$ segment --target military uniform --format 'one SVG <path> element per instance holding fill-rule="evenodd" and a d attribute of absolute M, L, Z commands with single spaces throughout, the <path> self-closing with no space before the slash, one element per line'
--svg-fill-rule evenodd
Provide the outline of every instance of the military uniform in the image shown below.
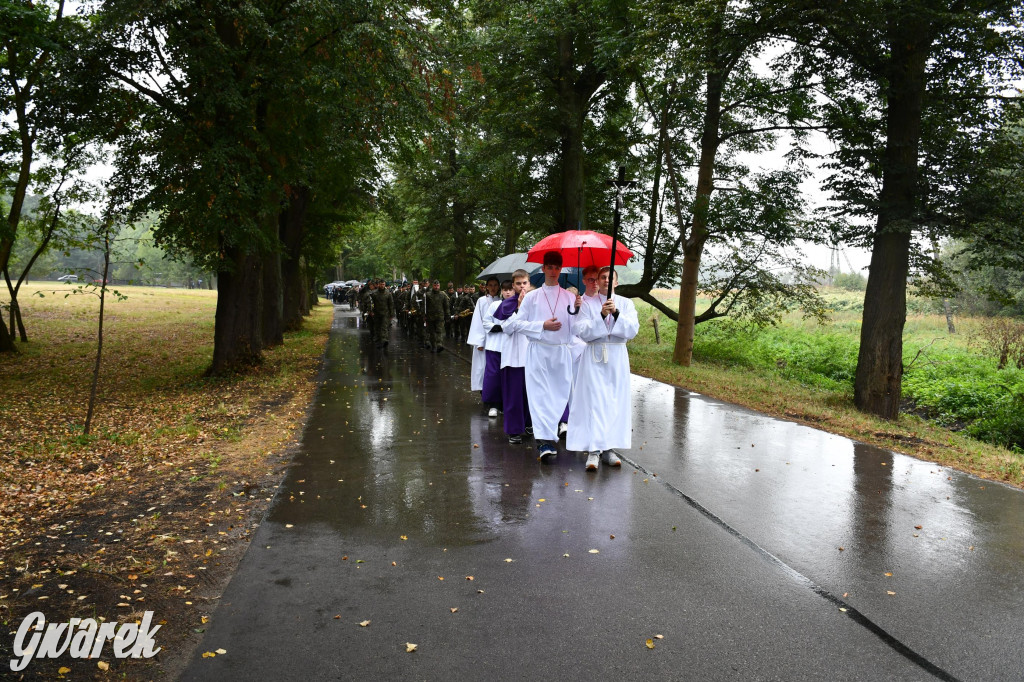
<path fill-rule="evenodd" d="M 391 324 L 395 311 L 394 301 L 391 293 L 386 287 L 380 287 L 372 293 L 373 309 L 373 317 L 371 330 L 373 341 L 379 345 L 387 345 L 389 340 Z"/>
<path fill-rule="evenodd" d="M 447 295 L 439 289 L 432 288 L 426 294 L 427 343 L 431 349 L 437 352 L 443 349 L 444 339 L 444 321 L 450 314 L 450 304 Z"/>
<path fill-rule="evenodd" d="M 448 338 L 454 338 L 456 326 L 455 321 L 452 316 L 454 315 L 456 306 L 457 299 L 459 295 L 451 282 L 449 282 L 448 287 L 445 293 L 449 300 L 450 314 L 445 317 L 445 336 Z"/>
<path fill-rule="evenodd" d="M 369 325 L 372 313 L 372 290 L 369 282 L 360 289 L 358 297 L 358 304 L 360 311 L 363 327 Z"/>
<path fill-rule="evenodd" d="M 395 302 L 396 316 L 398 320 L 399 327 L 403 330 L 407 330 L 408 322 L 409 292 L 405 287 L 401 287 L 395 296 Z"/>
<path fill-rule="evenodd" d="M 454 307 L 454 314 L 458 316 L 456 319 L 459 339 L 463 340 L 468 337 L 469 329 L 472 320 L 472 316 L 475 306 L 475 302 L 472 293 L 464 291 L 459 297 Z"/>

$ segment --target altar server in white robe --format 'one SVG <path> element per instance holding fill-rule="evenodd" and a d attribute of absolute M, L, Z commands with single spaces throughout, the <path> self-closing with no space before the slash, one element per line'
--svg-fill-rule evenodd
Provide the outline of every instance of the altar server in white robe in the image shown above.
<path fill-rule="evenodd" d="M 471 391 L 483 391 L 483 380 L 486 364 L 486 357 L 485 346 L 486 332 L 483 327 L 483 319 L 490 304 L 501 299 L 498 297 L 500 283 L 497 277 L 491 276 L 486 283 L 487 293 L 477 300 L 471 321 L 466 343 L 473 348 L 471 371 Z M 492 416 L 497 416 L 497 409 L 495 408 Z"/>
<path fill-rule="evenodd" d="M 557 284 L 562 266 L 562 256 L 556 252 L 545 253 L 542 269 L 546 278 L 543 285 L 525 295 L 515 318 L 509 321 L 509 331 L 523 334 L 530 339 L 526 352 L 525 375 L 531 420 L 541 462 L 550 463 L 557 455 L 558 425 L 569 401 L 573 377 L 571 316 L 569 310 L 574 306 L 575 297 Z"/>
<path fill-rule="evenodd" d="M 607 299 L 610 267 L 601 269 L 598 278 L 599 292 L 595 299 L 584 300 L 577 318 L 572 325 L 573 333 L 588 344 L 581 360 L 575 382 L 573 400 L 570 410 L 566 449 L 588 453 L 586 470 L 596 470 L 600 461 L 610 466 L 621 466 L 621 461 L 612 448 L 627 449 L 631 447 L 631 402 L 629 358 L 626 345 L 640 330 L 635 307 L 630 299 L 614 294 L 611 300 Z"/>

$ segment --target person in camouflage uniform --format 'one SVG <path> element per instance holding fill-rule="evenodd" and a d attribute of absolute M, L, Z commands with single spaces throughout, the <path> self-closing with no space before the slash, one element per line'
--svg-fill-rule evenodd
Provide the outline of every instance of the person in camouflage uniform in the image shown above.
<path fill-rule="evenodd" d="M 475 305 L 473 294 L 474 286 L 467 284 L 462 287 L 462 292 L 458 299 L 453 312 L 456 316 L 458 335 L 459 340 L 464 340 L 467 338 Z"/>
<path fill-rule="evenodd" d="M 372 338 L 378 347 L 387 346 L 389 342 L 391 323 L 395 313 L 395 306 L 393 296 L 385 285 L 383 280 L 377 279 L 377 289 L 372 293 L 373 301 Z"/>
<path fill-rule="evenodd" d="M 439 280 L 434 279 L 430 290 L 426 295 L 427 343 L 430 349 L 437 353 L 443 350 L 444 338 L 444 321 L 450 314 L 450 304 L 447 295 L 441 291 Z"/>
<path fill-rule="evenodd" d="M 450 314 L 445 319 L 445 334 L 446 338 L 454 338 L 456 326 L 454 315 L 457 305 L 457 300 L 460 293 L 456 290 L 453 282 L 448 281 L 445 292 L 449 302 Z"/>
<path fill-rule="evenodd" d="M 372 311 L 372 299 L 371 295 L 374 288 L 374 280 L 370 278 L 361 288 L 358 295 L 357 302 L 360 312 L 363 327 L 368 327 L 370 324 L 370 318 Z"/>

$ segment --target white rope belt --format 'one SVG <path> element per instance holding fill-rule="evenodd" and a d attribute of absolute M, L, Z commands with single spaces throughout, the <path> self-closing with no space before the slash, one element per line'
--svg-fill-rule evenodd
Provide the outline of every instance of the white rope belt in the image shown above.
<path fill-rule="evenodd" d="M 598 342 L 592 342 L 588 343 L 592 350 L 592 355 L 594 362 L 607 364 L 608 360 L 608 354 L 607 345 L 616 345 L 625 346 L 626 342 L 604 341 L 600 341 Z M 600 351 L 598 348 L 600 345 Z"/>
<path fill-rule="evenodd" d="M 557 347 L 562 347 L 572 345 L 568 343 L 552 343 L 536 339 L 531 339 L 531 343 L 536 343 L 548 346 Z"/>

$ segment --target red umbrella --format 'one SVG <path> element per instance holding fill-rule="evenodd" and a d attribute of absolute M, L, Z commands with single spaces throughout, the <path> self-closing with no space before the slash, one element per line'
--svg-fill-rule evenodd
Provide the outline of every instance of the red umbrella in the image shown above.
<path fill-rule="evenodd" d="M 592 231 L 573 230 L 550 235 L 541 240 L 529 250 L 527 262 L 542 263 L 545 254 L 549 252 L 558 252 L 562 255 L 563 266 L 584 268 L 590 266 L 605 267 L 611 263 L 613 239 L 608 235 Z M 615 244 L 615 265 L 624 265 L 633 257 L 633 253 L 620 242 Z"/>

